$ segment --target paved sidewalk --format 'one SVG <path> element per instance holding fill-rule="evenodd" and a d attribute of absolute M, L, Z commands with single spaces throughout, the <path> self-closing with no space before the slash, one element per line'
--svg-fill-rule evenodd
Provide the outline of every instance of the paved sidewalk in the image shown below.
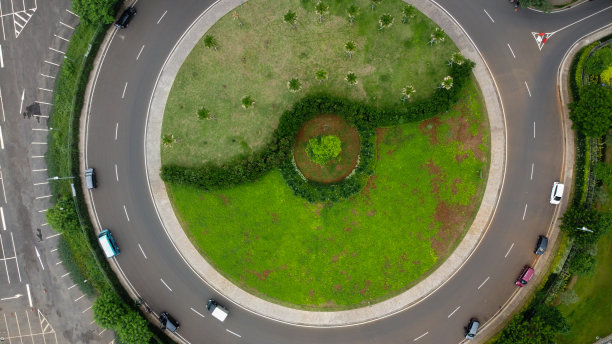
<path fill-rule="evenodd" d="M 150 185 L 155 205 L 168 235 L 184 258 L 203 281 L 237 305 L 249 311 L 276 321 L 298 325 L 328 327 L 353 325 L 373 321 L 404 310 L 428 297 L 453 276 L 475 250 L 487 230 L 498 200 L 505 172 L 506 146 L 506 136 L 504 119 L 495 85 L 491 76 L 477 50 L 458 25 L 443 11 L 432 3 L 413 0 L 408 1 L 438 24 L 455 42 L 463 55 L 476 62 L 474 73 L 484 95 L 491 128 L 491 168 L 482 204 L 472 225 L 462 242 L 446 261 L 432 274 L 409 290 L 395 297 L 370 306 L 352 310 L 333 312 L 309 312 L 281 306 L 256 297 L 242 290 L 219 274 L 197 251 L 185 234 L 174 213 L 163 182 L 158 175 L 161 168 L 160 147 L 161 128 L 165 106 L 172 83 L 186 57 L 206 31 L 220 18 L 242 3 L 240 0 L 223 0 L 218 2 L 201 15 L 178 42 L 164 66 L 154 90 L 146 131 L 146 161 Z"/>

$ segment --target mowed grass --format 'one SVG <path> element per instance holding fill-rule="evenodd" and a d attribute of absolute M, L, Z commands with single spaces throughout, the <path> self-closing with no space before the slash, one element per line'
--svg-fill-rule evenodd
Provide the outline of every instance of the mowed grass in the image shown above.
<path fill-rule="evenodd" d="M 473 84 L 464 91 L 462 99 L 453 110 L 440 116 L 436 123 L 413 123 L 379 130 L 377 163 L 375 173 L 363 191 L 351 199 L 331 204 L 311 204 L 293 195 L 278 170 L 273 170 L 257 182 L 214 192 L 206 192 L 186 186 L 169 185 L 169 192 L 177 213 L 188 235 L 204 256 L 223 274 L 239 286 L 255 294 L 280 303 L 308 309 L 343 309 L 361 306 L 389 297 L 407 289 L 443 260 L 469 225 L 480 200 L 486 180 L 479 174 L 488 168 L 488 127 L 478 93 Z M 446 218 L 450 210 L 456 212 L 452 218 Z"/>
<path fill-rule="evenodd" d="M 559 307 L 562 312 L 567 318 L 571 326 L 570 332 L 566 335 L 561 335 L 557 336 L 557 342 L 563 344 L 586 343 L 594 342 L 596 336 L 602 338 L 612 333 L 612 268 L 612 233 L 608 233 L 601 238 L 597 246 L 597 265 L 595 270 L 595 274 L 591 277 L 579 277 L 579 278 L 573 289 L 579 297 L 579 302 L 568 305 L 560 305 Z"/>
<path fill-rule="evenodd" d="M 237 20 L 231 12 L 221 19 L 207 32 L 218 40 L 218 50 L 205 47 L 203 38 L 195 47 L 182 66 L 173 84 L 166 107 L 163 125 L 163 135 L 173 135 L 178 141 L 171 146 L 162 148 L 162 163 L 195 166 L 208 162 L 221 163 L 260 149 L 268 142 L 282 112 L 307 93 L 321 91 L 381 106 L 401 103 L 402 88 L 410 84 L 416 88 L 413 98 L 428 97 L 448 73 L 449 67 L 447 63 L 453 53 L 459 51 L 448 37 L 441 44 L 427 44 L 437 25 L 420 13 L 406 24 L 402 23 L 401 8 L 407 4 L 399 0 L 385 0 L 372 11 L 368 0 L 344 0 L 326 1 L 331 6 L 321 23 L 314 9 L 316 2 L 307 0 L 270 1 L 266 0 L 250 0 L 236 9 Z M 378 28 L 379 16 L 389 12 L 394 18 L 393 26 L 383 31 Z M 359 6 L 360 12 L 351 26 L 346 11 L 353 2 Z M 282 18 L 290 10 L 297 12 L 297 28 L 293 29 Z M 287 82 L 295 76 L 302 84 L 301 91 L 294 93 L 288 91 Z M 213 120 L 198 120 L 197 111 L 202 107 L 209 109 L 214 116 Z M 248 94 L 256 100 L 254 107 L 246 110 L 241 107 L 241 98 Z M 354 41 L 357 47 L 353 57 L 349 58 L 344 48 L 347 41 Z M 349 71 L 357 75 L 357 85 L 351 87 L 344 79 Z M 315 74 L 320 68 L 328 72 L 328 79 L 323 82 L 316 80 Z"/>

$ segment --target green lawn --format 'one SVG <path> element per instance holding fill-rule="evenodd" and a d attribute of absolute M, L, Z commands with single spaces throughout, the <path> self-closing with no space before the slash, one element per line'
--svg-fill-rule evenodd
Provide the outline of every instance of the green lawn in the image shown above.
<path fill-rule="evenodd" d="M 186 186 L 169 185 L 170 195 L 186 231 L 196 246 L 220 272 L 246 290 L 284 304 L 291 304 L 299 308 L 340 309 L 360 306 L 389 297 L 405 290 L 442 262 L 463 235 L 478 208 L 486 180 L 489 150 L 488 125 L 480 97 L 474 85 L 470 83 L 458 104 L 445 114 L 421 123 L 412 123 L 378 130 L 376 171 L 361 193 L 350 199 L 332 204 L 310 203 L 292 194 L 278 170 L 273 170 L 257 182 L 215 192 L 206 192 Z"/>
<path fill-rule="evenodd" d="M 604 337 L 612 333 L 612 232 L 602 237 L 599 242 L 597 248 L 597 264 L 594 276 L 589 278 L 583 277 L 579 277 L 578 281 L 573 288 L 579 298 L 579 302 L 569 305 L 559 305 L 560 309 L 567 318 L 572 328 L 568 335 L 559 335 L 557 338 L 559 344 L 589 343 L 594 342 L 596 336 Z"/>
<path fill-rule="evenodd" d="M 403 25 L 401 10 L 406 4 L 400 0 L 384 0 L 373 11 L 368 0 L 341 0 L 327 1 L 331 8 L 321 23 L 314 9 L 316 2 L 311 0 L 250 0 L 236 9 L 237 20 L 231 12 L 217 22 L 208 32 L 218 40 L 218 50 L 206 48 L 202 39 L 189 55 L 175 79 L 167 104 L 163 124 L 163 135 L 174 135 L 177 140 L 172 146 L 162 147 L 162 160 L 164 164 L 177 164 L 183 166 L 196 166 L 209 161 L 222 162 L 261 148 L 267 143 L 283 111 L 289 109 L 294 102 L 310 92 L 322 91 L 384 107 L 401 102 L 402 88 L 412 84 L 416 90 L 412 97 L 417 99 L 428 97 L 449 72 L 447 62 L 458 49 L 448 37 L 440 44 L 427 44 L 437 25 L 420 13 Z M 386 30 L 378 30 L 378 18 L 386 12 L 394 17 L 394 24 Z M 349 23 L 346 10 L 350 4 L 357 4 L 361 10 L 353 24 Z M 297 13 L 297 29 L 282 20 L 289 9 Z M 302 83 L 301 91 L 294 93 L 288 91 L 287 82 L 295 77 Z M 211 110 L 214 120 L 198 120 L 197 111 L 202 107 Z M 241 98 L 248 95 L 255 99 L 255 106 L 246 110 L 241 107 Z M 357 47 L 353 57 L 349 58 L 344 48 L 347 41 L 354 41 Z M 349 71 L 357 75 L 357 85 L 351 87 L 344 79 Z M 320 68 L 328 72 L 328 80 L 321 82 L 315 79 L 315 74 Z"/>

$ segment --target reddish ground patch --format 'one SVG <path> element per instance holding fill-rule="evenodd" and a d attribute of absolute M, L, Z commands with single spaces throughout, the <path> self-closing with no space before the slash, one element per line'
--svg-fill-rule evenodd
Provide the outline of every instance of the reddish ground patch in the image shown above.
<path fill-rule="evenodd" d="M 420 123 L 419 128 L 423 134 L 429 137 L 430 144 L 435 145 L 440 143 L 438 136 L 438 129 L 442 123 L 438 115 L 434 117 L 426 120 L 425 120 Z"/>
<path fill-rule="evenodd" d="M 340 181 L 350 174 L 352 170 L 356 167 L 360 150 L 360 141 L 359 134 L 356 128 L 348 124 L 342 117 L 331 114 L 317 116 L 303 125 L 298 134 L 294 148 L 294 156 L 296 164 L 302 173 L 307 179 L 322 183 L 332 183 Z M 339 156 L 324 165 L 320 165 L 310 160 L 307 155 L 306 151 L 306 147 L 309 140 L 318 136 L 324 136 L 327 135 L 334 135 L 340 138 L 342 145 L 342 150 Z"/>

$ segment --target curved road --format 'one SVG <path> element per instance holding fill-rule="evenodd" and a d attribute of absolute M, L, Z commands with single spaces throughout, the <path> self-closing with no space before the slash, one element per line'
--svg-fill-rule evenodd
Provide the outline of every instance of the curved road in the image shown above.
<path fill-rule="evenodd" d="M 473 255 L 458 273 L 432 296 L 398 315 L 364 325 L 332 329 L 308 328 L 286 325 L 267 320 L 240 309 L 210 290 L 185 264 L 168 239 L 159 221 L 150 197 L 145 174 L 143 141 L 147 109 L 157 75 L 174 44 L 188 27 L 212 3 L 198 0 L 178 0 L 171 3 L 159 0 L 137 3 L 138 13 L 128 29 L 115 32 L 103 61 L 92 98 L 86 145 L 86 165 L 97 168 L 99 188 L 91 193 L 100 225 L 113 230 L 122 252 L 116 259 L 131 284 L 156 312 L 168 311 L 181 322 L 180 336 L 191 343 L 377 343 L 454 343 L 462 341 L 464 325 L 474 315 L 484 323 L 493 316 L 516 290 L 513 282 L 522 266 L 534 262 L 533 249 L 537 235 L 547 233 L 556 208 L 547 203 L 552 182 L 560 179 L 563 162 L 563 131 L 556 85 L 557 69 L 565 52 L 580 37 L 611 22 L 612 9 L 608 9 L 555 33 L 540 52 L 531 32 L 553 32 L 612 5 L 610 1 L 587 2 L 573 9 L 553 14 L 544 14 L 523 9 L 515 13 L 508 1 L 475 0 L 471 1 L 441 0 L 439 4 L 455 18 L 471 37 L 489 65 L 499 88 L 506 117 L 508 140 L 507 173 L 498 208 L 487 235 Z M 205 309 L 205 302 L 211 295 L 230 307 L 231 315 L 225 323 L 214 320 Z"/>

